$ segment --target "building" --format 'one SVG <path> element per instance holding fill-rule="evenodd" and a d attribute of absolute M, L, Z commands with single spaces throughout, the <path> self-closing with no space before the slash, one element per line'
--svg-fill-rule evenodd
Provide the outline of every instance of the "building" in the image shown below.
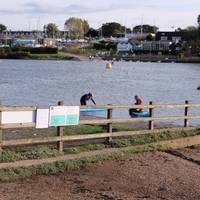
<path fill-rule="evenodd" d="M 133 45 L 131 43 L 127 42 L 119 42 L 117 45 L 117 54 L 122 53 L 134 52 L 133 51 Z"/>
<path fill-rule="evenodd" d="M 152 35 L 152 37 L 155 37 L 155 34 L 153 33 L 118 33 L 116 36 L 116 38 L 120 39 L 121 38 L 127 38 L 129 40 L 146 40 L 146 39 L 148 35 Z"/>
<path fill-rule="evenodd" d="M 183 36 L 181 32 L 176 32 L 177 31 L 173 32 L 157 32 L 156 35 L 155 40 L 158 41 L 168 41 L 175 42 L 175 43 L 183 41 Z"/>
<path fill-rule="evenodd" d="M 36 39 L 47 38 L 47 33 L 44 31 L 37 30 L 29 31 L 16 31 L 6 30 L 8 31 L 4 31 L 0 33 L 0 38 L 9 38 L 13 39 L 15 38 L 26 39 Z M 65 31 L 59 31 L 58 36 L 59 34 L 59 38 L 65 38 L 67 36 L 67 32 Z"/>
<path fill-rule="evenodd" d="M 166 41 L 145 41 L 139 44 L 140 45 L 135 45 L 133 49 L 134 52 L 149 53 L 167 52 L 169 52 L 170 48 L 170 46 L 172 42 Z"/>
<path fill-rule="evenodd" d="M 44 35 L 43 31 L 2 31 L 4 32 L 0 33 L 0 37 L 2 38 L 6 38 L 4 37 L 13 39 L 15 38 L 26 39 L 31 39 L 42 38 Z"/>
<path fill-rule="evenodd" d="M 35 47 L 37 44 L 37 40 L 33 39 L 13 39 L 12 47 L 13 46 L 28 47 Z"/>

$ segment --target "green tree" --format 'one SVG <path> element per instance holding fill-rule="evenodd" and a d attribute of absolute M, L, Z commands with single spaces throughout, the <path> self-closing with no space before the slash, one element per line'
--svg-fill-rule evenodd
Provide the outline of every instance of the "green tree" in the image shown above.
<path fill-rule="evenodd" d="M 93 37 L 98 37 L 99 35 L 99 30 L 95 30 L 97 29 L 90 28 L 86 35 L 88 37 L 95 38 Z"/>
<path fill-rule="evenodd" d="M 1 33 L 6 30 L 7 30 L 7 27 L 5 25 L 1 24 L 0 25 L 0 33 Z"/>
<path fill-rule="evenodd" d="M 151 35 L 153 34 L 148 34 L 146 38 L 147 41 L 153 41 L 155 38 Z"/>
<path fill-rule="evenodd" d="M 84 38 L 85 34 L 86 36 L 89 30 L 89 25 L 87 21 L 83 19 L 72 17 L 67 20 L 66 19 L 65 25 L 65 29 L 69 32 L 69 36 L 71 39 Z"/>
<path fill-rule="evenodd" d="M 126 31 L 126 27 L 121 25 L 121 24 L 114 22 L 110 22 L 112 23 L 107 23 L 103 24 L 101 28 L 103 36 L 104 37 L 108 37 L 115 36 L 120 33 L 122 33 Z"/>
<path fill-rule="evenodd" d="M 51 38 L 57 38 L 59 35 L 59 30 L 56 24 L 54 23 L 49 23 L 46 27 L 46 32 L 48 37 Z"/>
<path fill-rule="evenodd" d="M 193 26 L 189 26 L 186 28 L 179 31 L 182 32 L 184 40 L 187 41 L 194 41 L 198 39 L 199 37 L 199 32 L 197 27 Z"/>
<path fill-rule="evenodd" d="M 143 25 L 138 25 L 133 28 L 133 32 L 136 33 L 142 33 L 140 32 L 145 33 L 156 33 L 158 31 L 158 27 L 149 25 L 147 24 Z"/>
<path fill-rule="evenodd" d="M 197 22 L 199 27 L 200 27 L 200 13 L 197 18 Z"/>

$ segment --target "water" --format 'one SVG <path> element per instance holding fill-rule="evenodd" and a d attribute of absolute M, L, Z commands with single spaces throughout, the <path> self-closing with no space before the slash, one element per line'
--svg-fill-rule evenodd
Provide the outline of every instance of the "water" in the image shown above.
<path fill-rule="evenodd" d="M 195 103 L 200 103 L 200 92 L 196 89 L 200 84 L 200 64 L 194 64 L 161 63 L 123 62 L 115 62 L 111 71 L 105 68 L 105 61 L 84 61 L 80 62 L 72 61 L 37 61 L 15 60 L 0 60 L 0 99 L 2 104 L 11 105 L 36 105 L 40 107 L 45 107 L 51 105 L 55 105 L 59 100 L 63 100 L 66 105 L 79 105 L 79 99 L 84 93 L 91 92 L 94 94 L 94 98 L 97 104 L 129 104 L 134 102 L 134 95 L 141 95 L 146 103 L 150 101 L 157 103 L 184 103 L 185 99 Z M 169 110 L 168 114 L 173 115 L 178 113 L 183 114 L 183 109 L 175 111 Z M 158 111 L 158 115 L 166 115 L 166 111 Z M 116 115 L 125 116 L 124 112 L 118 111 Z M 197 109 L 193 112 L 197 113 Z"/>

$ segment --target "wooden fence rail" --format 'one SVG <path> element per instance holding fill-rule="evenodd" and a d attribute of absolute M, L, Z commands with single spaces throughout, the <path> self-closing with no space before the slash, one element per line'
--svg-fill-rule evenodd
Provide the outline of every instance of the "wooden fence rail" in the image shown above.
<path fill-rule="evenodd" d="M 183 120 L 185 130 L 189 130 L 189 120 L 194 119 L 200 119 L 200 115 L 194 116 L 196 115 L 189 115 L 190 108 L 200 108 L 200 104 L 190 104 L 189 101 L 185 101 L 185 104 L 155 104 L 151 102 L 147 105 L 142 106 L 124 105 L 111 105 L 85 106 L 80 108 L 102 108 L 107 109 L 107 118 L 99 119 L 91 119 L 89 120 L 81 119 L 79 125 L 90 124 L 107 124 L 107 132 L 105 133 L 92 134 L 82 135 L 64 136 L 64 127 L 57 127 L 57 136 L 38 138 L 33 138 L 10 140 L 2 140 L 2 129 L 31 128 L 36 128 L 36 122 L 28 123 L 4 124 L 0 123 L 0 148 L 8 146 L 27 145 L 41 144 L 50 143 L 57 143 L 57 149 L 61 152 L 63 152 L 63 144 L 64 142 L 84 140 L 104 138 L 109 138 L 109 142 L 113 137 L 117 137 L 137 135 L 141 135 L 151 133 L 159 132 L 161 130 L 154 130 L 154 121 L 161 120 L 165 121 L 166 120 Z M 123 119 L 113 118 L 113 109 L 129 109 L 131 108 L 145 108 L 149 110 L 149 117 L 141 118 L 131 118 Z M 148 121 L 149 125 L 148 126 L 149 130 L 137 131 L 125 131 L 113 133 L 112 126 L 113 123 L 124 123 L 137 122 L 139 121 Z M 155 116 L 155 109 L 159 109 L 170 109 L 183 108 L 184 116 Z M 34 106 L 0 106 L 0 122 L 1 122 L 1 112 L 18 111 L 31 111 L 36 112 L 37 108 Z M 64 105 L 63 101 L 58 103 L 59 107 L 60 106 Z"/>

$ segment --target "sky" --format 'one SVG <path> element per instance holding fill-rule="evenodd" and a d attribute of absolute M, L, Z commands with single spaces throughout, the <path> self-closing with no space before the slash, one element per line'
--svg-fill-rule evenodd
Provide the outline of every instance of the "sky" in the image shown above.
<path fill-rule="evenodd" d="M 50 23 L 56 23 L 61 31 L 63 30 L 65 21 L 70 17 L 76 17 L 86 19 L 92 28 L 96 28 L 100 27 L 102 23 L 114 21 L 131 28 L 140 24 L 149 24 L 158 26 L 160 30 L 173 30 L 177 28 L 184 28 L 191 25 L 197 25 L 197 17 L 200 13 L 200 0 L 125 0 L 54 0 L 0 0 L 0 23 L 6 25 L 9 30 L 31 30 L 42 29 L 43 25 Z"/>

